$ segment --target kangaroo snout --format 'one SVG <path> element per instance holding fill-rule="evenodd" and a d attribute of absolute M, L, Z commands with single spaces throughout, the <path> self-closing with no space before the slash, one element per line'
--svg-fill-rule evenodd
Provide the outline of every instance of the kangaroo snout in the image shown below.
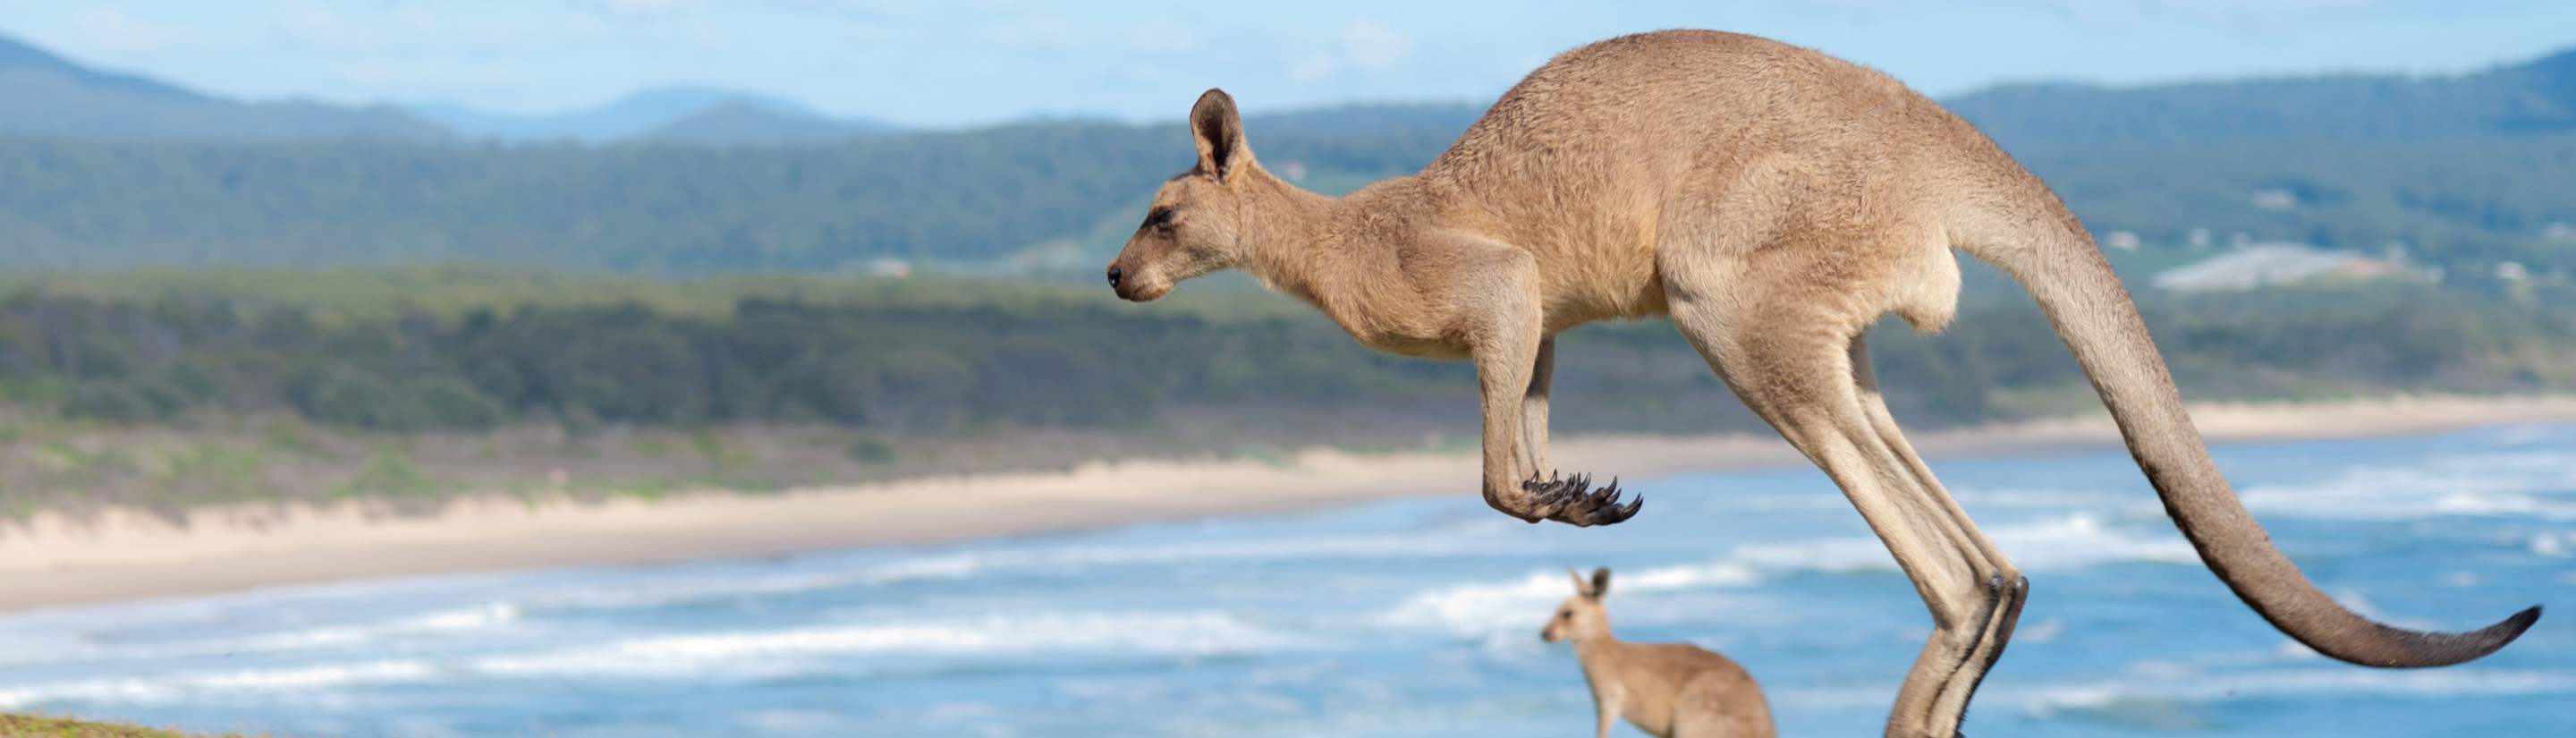
<path fill-rule="evenodd" d="M 1124 258 L 1112 263 L 1106 270 L 1107 283 L 1121 299 L 1136 302 L 1148 302 L 1159 298 L 1171 291 L 1168 281 L 1156 278 L 1142 270 L 1129 268 Z"/>
<path fill-rule="evenodd" d="M 1142 301 L 1135 293 L 1135 286 L 1138 281 L 1132 277 L 1131 271 L 1124 266 L 1122 260 L 1113 262 L 1106 268 L 1106 278 L 1109 285 L 1120 299 L 1132 301 Z"/>
<path fill-rule="evenodd" d="M 1107 282 L 1112 289 L 1122 300 L 1141 301 L 1132 291 L 1135 280 L 1129 279 L 1127 270 L 1114 262 L 1106 271 Z"/>

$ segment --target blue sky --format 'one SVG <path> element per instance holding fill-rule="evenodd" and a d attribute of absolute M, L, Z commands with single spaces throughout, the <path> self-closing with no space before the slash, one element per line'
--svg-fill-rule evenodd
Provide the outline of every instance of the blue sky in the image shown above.
<path fill-rule="evenodd" d="M 970 125 L 1039 115 L 1177 119 L 1201 88 L 1223 85 L 1254 111 L 1351 101 L 1486 100 L 1558 50 L 1619 33 L 1668 27 L 1708 27 L 1773 36 L 1879 67 L 1936 96 L 2009 80 L 2068 79 L 2120 84 L 2320 71 L 2450 73 L 2525 59 L 2576 45 L 2576 3 L 2547 0 L 1809 0 L 1536 2 L 1291 0 L 1251 3 L 1108 0 L 1093 2 L 826 0 L 87 0 L 0 0 L 0 31 L 97 65 L 139 71 L 226 95 L 356 102 L 458 102 L 506 112 L 550 111 L 597 103 L 640 88 L 669 84 L 717 85 L 790 97 L 830 112 L 917 125 Z"/>

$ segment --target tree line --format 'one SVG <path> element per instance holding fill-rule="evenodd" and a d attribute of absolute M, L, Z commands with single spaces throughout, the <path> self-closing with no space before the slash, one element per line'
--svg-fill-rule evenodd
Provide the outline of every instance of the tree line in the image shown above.
<path fill-rule="evenodd" d="M 680 146 L 486 146 L 361 141 L 201 144 L 0 139 L 0 269 L 231 265 L 344 265 L 468 261 L 674 276 L 770 271 L 865 271 L 884 258 L 967 272 L 1002 270 L 1011 258 L 1065 243 L 1081 247 L 1084 269 L 1133 227 L 1141 203 L 1164 178 L 1187 167 L 1191 153 L 1179 127 L 1051 121 L 984 130 L 877 136 L 837 144 L 724 149 Z M 2502 261 L 2523 262 L 2533 273 L 2567 273 L 2576 263 L 2576 132 L 2393 140 L 2310 138 L 2082 142 L 2036 137 L 2001 142 L 2061 193 L 2092 229 L 2139 232 L 2152 248 L 2181 248 L 2196 227 L 2223 244 L 2235 234 L 2378 253 L 2397 242 L 2410 258 L 2474 283 Z M 1308 114 L 1249 129 L 1257 150 L 1274 167 L 1297 163 L 1309 185 L 1333 192 L 1419 167 L 1447 147 L 1464 124 L 1455 113 L 1400 115 L 1382 110 Z M 1343 117 L 1382 122 L 1380 127 L 1331 124 Z"/>
<path fill-rule="evenodd" d="M 1252 310 L 1234 317 L 1078 302 L 840 304 L 816 299 L 745 297 L 723 314 L 683 313 L 644 304 L 480 306 L 450 315 L 389 311 L 381 319 L 321 320 L 313 307 L 231 296 L 113 300 L 24 290 L 0 299 L 0 399 L 73 418 L 119 423 L 168 422 L 199 413 L 291 412 L 325 425 L 384 431 L 477 430 L 518 423 L 684 427 L 747 423 L 825 423 L 906 435 L 960 434 L 982 428 L 1136 429 L 1178 411 L 1456 405 L 1465 419 L 1475 389 L 1471 366 L 1383 355 L 1359 347 L 1326 320 L 1290 311 Z M 2576 313 L 2557 303 L 2517 304 L 2418 287 L 2390 290 L 2288 290 L 2189 300 L 2146 299 L 2146 313 L 2185 387 L 2199 399 L 2314 396 L 2389 391 L 2526 391 L 2576 386 Z M 1934 338 L 1882 327 L 1871 347 L 1900 412 L 1933 423 L 1966 423 L 2089 406 L 2089 390 L 2049 328 L 2025 300 L 1972 301 L 1949 333 Z M 1560 423 L 1578 429 L 1681 431 L 1752 425 L 1689 347 L 1658 321 L 1588 327 L 1567 334 L 1559 367 Z"/>

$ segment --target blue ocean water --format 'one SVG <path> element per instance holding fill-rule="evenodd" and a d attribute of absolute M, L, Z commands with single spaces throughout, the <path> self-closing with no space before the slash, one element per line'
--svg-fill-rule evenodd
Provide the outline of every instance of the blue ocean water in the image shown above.
<path fill-rule="evenodd" d="M 1806 470 L 1688 475 L 1634 483 L 1651 501 L 1637 520 L 1600 530 L 1517 524 L 1468 495 L 1387 502 L 1325 512 L 1144 526 L 1082 534 L 656 567 L 578 569 L 362 583 L 0 615 L 0 708 L 289 736 L 1555 736 L 1588 734 L 1591 706 L 1570 649 L 1535 637 L 1554 603 L 1569 592 L 1565 566 L 1615 568 L 1609 613 L 1624 639 L 1692 641 L 1732 655 L 1765 683 L 1784 736 L 1875 736 L 1898 681 L 1929 630 L 1922 605 L 1856 515 L 1821 474 Z M 2271 631 L 2197 563 L 2128 459 L 2119 451 L 1935 461 L 1946 482 L 2034 583 L 2016 641 L 1985 684 L 1968 724 L 1970 734 L 2073 736 L 2576 736 L 2576 426 L 2531 426 L 2405 438 L 2221 446 L 2217 455 L 2281 547 L 2333 596 L 2369 614 L 2413 628 L 2470 628 L 2540 601 L 2561 608 L 2502 654 L 2459 668 L 2384 672 L 2328 662 Z"/>

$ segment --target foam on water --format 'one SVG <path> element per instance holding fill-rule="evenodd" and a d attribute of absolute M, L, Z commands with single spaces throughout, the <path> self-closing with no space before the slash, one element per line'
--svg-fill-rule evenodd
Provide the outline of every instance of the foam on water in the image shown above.
<path fill-rule="evenodd" d="M 2288 696 L 2357 695 L 2397 698 L 2427 698 L 2465 696 L 2576 694 L 2576 672 L 2553 670 L 2449 669 L 2419 670 L 2377 670 L 2338 666 L 2326 668 L 2220 673 L 2177 670 L 2135 670 L 2116 679 L 2044 688 L 2025 695 L 1989 695 L 2020 702 L 2026 712 L 2041 718 L 2060 711 L 2096 710 L 2124 702 L 2214 702 L 2279 698 Z"/>
<path fill-rule="evenodd" d="M 2320 519 L 2367 520 L 2405 520 L 2436 516 L 2496 516 L 2559 521 L 2576 520 L 2576 453 L 2549 451 L 2453 454 L 2404 465 L 2357 465 L 2320 481 L 2252 485 L 2239 493 L 2249 508 L 2261 513 Z"/>
<path fill-rule="evenodd" d="M 1377 623 L 1399 627 L 1440 629 L 1466 637 L 1483 637 L 1503 633 L 1533 632 L 1553 606 L 1573 593 L 1572 581 L 1566 572 L 1541 570 L 1512 581 L 1452 585 L 1413 596 L 1374 618 Z M 1616 576 L 1614 589 L 1624 595 L 1712 588 L 1745 587 L 1761 581 L 1755 569 L 1735 562 L 1715 562 L 1707 564 L 1648 568 Z"/>
<path fill-rule="evenodd" d="M 1095 613 L 1022 616 L 995 615 L 951 620 L 871 623 L 763 631 L 744 631 L 642 638 L 531 654 L 490 656 L 474 660 L 469 668 L 479 673 L 507 676 L 681 677 L 719 672 L 774 672 L 794 669 L 802 658 L 829 656 L 909 654 L 948 655 L 1059 653 L 1073 652 L 1170 656 L 1201 656 L 1312 648 L 1316 641 L 1254 625 L 1221 611 L 1175 613 Z"/>
<path fill-rule="evenodd" d="M 1615 588 L 1623 594 L 1757 586 L 1767 573 L 1818 572 L 1898 572 L 1898 568 L 1881 541 L 1873 537 L 1822 537 L 1774 543 L 1737 545 L 1726 558 L 1698 564 L 1646 568 L 1617 575 Z M 2074 514 L 1994 529 L 1989 536 L 2025 571 L 2064 570 L 2115 563 L 2199 564 L 2199 559 L 2188 543 L 2170 529 L 2149 533 L 2110 528 L 2091 514 Z M 1458 635 L 1476 637 L 1530 629 L 1531 619 L 1571 593 L 1571 582 L 1563 572 L 1540 570 L 1514 580 L 1449 585 L 1412 596 L 1380 616 L 1379 621 L 1390 625 L 1439 628 Z"/>
<path fill-rule="evenodd" d="M 1032 569 L 1084 569 L 1106 567 L 1142 567 L 1194 562 L 1248 562 L 1391 558 L 1427 558 L 1477 556 L 1529 547 L 1525 542 L 1436 532 L 1426 535 L 1331 535 L 1161 541 L 1121 544 L 1041 544 L 912 555 L 839 569 L 779 575 L 707 577 L 583 589 L 545 594 L 526 603 L 529 607 L 609 610 L 659 607 L 711 600 L 791 595 L 847 588 L 922 582 L 956 581 L 995 572 Z"/>
<path fill-rule="evenodd" d="M 195 671 L 162 675 L 0 685 L 0 710 L 62 700 L 101 703 L 155 703 L 221 692 L 301 693 L 342 686 L 450 679 L 560 677 L 675 678 L 730 673 L 772 674 L 798 670 L 802 659 L 831 656 L 1080 653 L 1192 657 L 1315 648 L 1315 640 L 1254 625 L 1224 612 L 1098 613 L 1026 616 L 991 616 L 940 621 L 912 621 L 652 637 L 526 653 L 444 659 L 436 658 L 329 662 L 269 668 Z M 442 628 L 469 627 L 459 612 L 414 618 L 414 623 Z"/>
<path fill-rule="evenodd" d="M 517 620 L 521 612 L 516 604 L 503 602 L 427 612 L 370 624 L 325 626 L 232 637 L 156 640 L 139 642 L 51 639 L 42 642 L 27 638 L 26 647 L 0 651 L 0 665 L 92 660 L 149 660 L 360 647 L 405 637 L 454 635 L 500 627 Z"/>
<path fill-rule="evenodd" d="M 2097 514 L 2075 513 L 2022 524 L 1992 527 L 1986 533 L 2016 566 L 2025 571 L 2065 570 L 2123 562 L 2198 564 L 2197 553 L 2171 528 L 2145 530 L 2107 526 Z M 1899 570 L 1882 542 L 1874 537 L 1838 537 L 1736 547 L 1731 559 L 1765 570 L 1840 572 Z"/>
<path fill-rule="evenodd" d="M 285 692 L 298 693 L 351 685 L 422 681 L 440 678 L 445 674 L 426 660 L 395 659 L 345 663 L 327 663 L 268 669 L 231 670 L 0 686 L 0 709 L 16 709 L 36 704 L 64 700 L 141 703 L 165 702 L 219 692 Z"/>

